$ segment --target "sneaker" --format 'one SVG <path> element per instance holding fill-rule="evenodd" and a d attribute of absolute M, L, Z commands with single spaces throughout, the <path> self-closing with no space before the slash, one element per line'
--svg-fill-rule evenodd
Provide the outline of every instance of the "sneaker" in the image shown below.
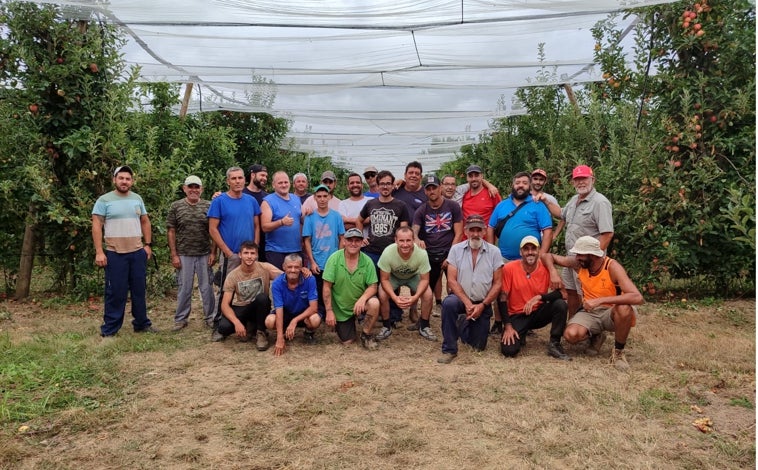
<path fill-rule="evenodd" d="M 410 325 L 407 326 L 407 331 L 414 331 L 418 330 L 418 324 L 419 323 L 415 322 Z"/>
<path fill-rule="evenodd" d="M 597 356 L 600 352 L 603 345 L 606 339 L 607 334 L 604 330 L 602 332 L 591 337 L 589 346 L 585 349 L 585 354 L 589 356 Z"/>
<path fill-rule="evenodd" d="M 504 328 L 502 322 L 495 321 L 492 326 L 489 333 L 494 336 L 498 336 L 502 337 L 504 330 Z"/>
<path fill-rule="evenodd" d="M 457 354 L 453 353 L 442 353 L 442 354 L 439 358 L 438 356 L 437 362 L 441 364 L 448 364 L 452 362 L 457 356 Z"/>
<path fill-rule="evenodd" d="M 624 350 L 614 349 L 610 359 L 610 363 L 619 371 L 623 372 L 627 372 L 630 367 L 628 363 L 625 358 L 625 354 Z"/>
<path fill-rule="evenodd" d="M 135 333 L 159 333 L 159 330 L 151 325 L 147 327 L 139 330 L 135 330 Z"/>
<path fill-rule="evenodd" d="M 565 353 L 559 341 L 555 342 L 551 341 L 548 345 L 547 350 L 547 354 L 552 357 L 562 360 L 566 361 L 570 361 L 573 359 L 569 355 Z"/>
<path fill-rule="evenodd" d="M 266 331 L 258 331 L 256 341 L 256 347 L 258 351 L 266 351 L 269 347 L 269 342 L 268 335 Z"/>
<path fill-rule="evenodd" d="M 315 337 L 315 332 L 306 330 L 304 333 L 304 342 L 309 345 L 315 345 L 317 341 Z"/>
<path fill-rule="evenodd" d="M 187 327 L 189 323 L 185 322 L 176 322 L 171 330 L 173 332 L 177 332 Z"/>
<path fill-rule="evenodd" d="M 212 333 L 211 340 L 212 342 L 216 342 L 225 341 L 225 336 L 217 330 L 219 329 L 214 329 Z"/>
<path fill-rule="evenodd" d="M 392 328 L 382 327 L 375 337 L 376 341 L 382 341 L 388 338 L 392 333 Z"/>
<path fill-rule="evenodd" d="M 365 349 L 370 350 L 375 350 L 378 348 L 378 344 L 375 338 L 365 333 L 361 333 L 361 337 L 360 337 L 362 345 Z"/>
<path fill-rule="evenodd" d="M 427 326 L 427 327 L 418 330 L 420 336 L 430 341 L 437 341 L 437 336 L 432 332 L 431 328 Z"/>

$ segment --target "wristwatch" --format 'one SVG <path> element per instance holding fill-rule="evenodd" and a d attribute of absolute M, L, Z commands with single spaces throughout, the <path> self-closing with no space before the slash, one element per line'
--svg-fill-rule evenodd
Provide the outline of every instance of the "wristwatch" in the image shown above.
<path fill-rule="evenodd" d="M 150 247 L 154 246 L 153 245 L 153 243 L 151 242 L 145 242 L 144 245 Z"/>

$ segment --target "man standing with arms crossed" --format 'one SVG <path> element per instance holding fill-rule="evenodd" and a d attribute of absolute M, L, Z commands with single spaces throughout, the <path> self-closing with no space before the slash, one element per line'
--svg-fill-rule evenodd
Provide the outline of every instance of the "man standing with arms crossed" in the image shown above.
<path fill-rule="evenodd" d="M 104 319 L 101 329 L 101 337 L 106 338 L 113 337 L 122 326 L 125 314 L 127 295 L 131 294 L 133 326 L 135 332 L 157 332 L 147 315 L 146 294 L 146 262 L 152 255 L 152 237 L 150 220 L 141 197 L 130 190 L 133 184 L 133 170 L 128 166 L 121 166 L 114 171 L 113 178 L 115 190 L 98 197 L 92 212 L 92 236 L 96 255 L 94 264 L 105 269 Z"/>
<path fill-rule="evenodd" d="M 614 234 L 614 228 L 612 214 L 612 206 L 608 199 L 594 188 L 595 177 L 592 169 L 585 165 L 579 165 L 572 170 L 572 183 L 578 193 L 563 207 L 561 219 L 556 229 L 554 237 L 556 238 L 565 226 L 565 245 L 567 254 L 581 236 L 590 236 L 599 240 L 601 250 L 606 252 Z M 564 269 L 562 273 L 562 281 L 567 293 L 569 317 L 574 316 L 581 304 L 581 287 L 577 280 L 576 270 Z"/>
<path fill-rule="evenodd" d="M 212 327 L 215 313 L 214 309 L 215 305 L 213 289 L 211 283 L 211 267 L 215 262 L 215 248 L 211 242 L 208 226 L 207 213 L 211 203 L 200 198 L 203 188 L 199 177 L 192 175 L 186 178 L 183 187 L 186 197 L 173 203 L 170 208 L 167 219 L 167 237 L 173 266 L 177 271 L 178 293 L 173 331 L 178 331 L 188 326 L 195 275 L 197 275 L 198 285 L 203 307 L 205 325 Z"/>

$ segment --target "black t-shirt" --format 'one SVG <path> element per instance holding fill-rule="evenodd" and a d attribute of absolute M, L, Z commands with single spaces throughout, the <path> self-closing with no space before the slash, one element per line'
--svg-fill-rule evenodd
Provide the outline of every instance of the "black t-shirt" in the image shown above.
<path fill-rule="evenodd" d="M 365 251 L 376 254 L 381 254 L 385 248 L 394 242 L 394 237 L 395 231 L 404 221 L 410 226 L 411 220 L 411 216 L 407 206 L 404 202 L 394 199 L 388 202 L 380 202 L 379 199 L 371 199 L 365 204 L 360 213 L 362 219 L 369 218 L 368 228 L 369 238 L 369 244 L 365 247 Z"/>

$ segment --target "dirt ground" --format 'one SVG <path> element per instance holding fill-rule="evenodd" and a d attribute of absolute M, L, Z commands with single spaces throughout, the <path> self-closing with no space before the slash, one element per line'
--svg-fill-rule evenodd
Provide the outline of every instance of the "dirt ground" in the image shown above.
<path fill-rule="evenodd" d="M 437 364 L 440 347 L 401 327 L 375 352 L 339 345 L 335 333 L 320 329 L 317 346 L 304 345 L 299 333 L 282 358 L 231 338 L 221 343 L 210 343 L 210 332 L 195 315 L 188 329 L 172 334 L 173 301 L 154 302 L 150 313 L 155 325 L 180 344 L 166 352 L 126 352 L 121 356 L 119 372 L 129 379 L 124 394 L 94 410 L 74 409 L 28 424 L 39 433 L 18 433 L 18 423 L 3 423 L 1 464 L 6 468 L 127 469 L 324 469 L 431 468 L 435 469 L 564 468 L 755 468 L 755 301 L 735 301 L 685 308 L 663 304 L 644 305 L 626 348 L 632 372 L 620 373 L 607 364 L 612 339 L 607 340 L 601 358 L 584 357 L 581 346 L 566 348 L 574 360 L 564 363 L 546 356 L 546 328 L 529 337 L 525 351 L 516 359 L 503 359 L 493 338 L 481 354 L 463 347 L 452 365 Z M 16 343 L 51 332 L 72 331 L 91 335 L 91 348 L 119 348 L 122 342 L 139 341 L 127 326 L 113 342 L 99 344 L 100 307 L 97 303 L 60 307 L 6 303 L 13 320 L 0 322 L 0 329 Z M 710 418 L 714 431 L 705 434 L 692 425 L 699 418 Z M 439 318 L 432 318 L 432 326 L 439 336 Z"/>

